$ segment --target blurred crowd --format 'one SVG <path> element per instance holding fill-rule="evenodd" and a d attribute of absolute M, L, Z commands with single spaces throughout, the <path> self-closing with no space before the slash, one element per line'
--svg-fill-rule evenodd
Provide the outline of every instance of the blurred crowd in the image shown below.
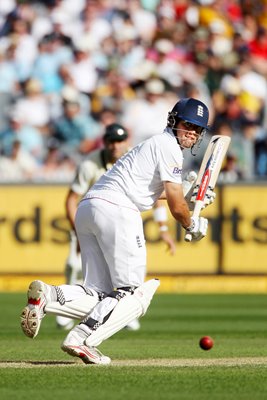
<path fill-rule="evenodd" d="M 211 111 L 210 130 L 206 137 L 206 143 L 212 134 L 223 134 L 232 136 L 231 147 L 221 175 L 221 182 L 235 182 L 241 180 L 267 179 L 267 0 L 47 0 L 43 1 L 17 0 L 0 1 L 0 181 L 47 181 L 66 182 L 72 179 L 77 165 L 92 151 L 102 145 L 102 138 L 106 125 L 115 122 L 123 124 L 129 131 L 132 146 L 152 135 L 162 132 L 166 124 L 168 113 L 180 97 L 195 97 L 205 102 Z M 185 168 L 189 169 L 198 167 L 205 148 L 201 147 L 196 157 L 189 157 Z"/>

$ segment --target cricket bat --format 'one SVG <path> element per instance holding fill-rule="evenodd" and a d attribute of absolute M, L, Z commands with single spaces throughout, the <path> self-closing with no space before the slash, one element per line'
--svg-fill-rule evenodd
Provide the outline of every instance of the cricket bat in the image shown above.
<path fill-rule="evenodd" d="M 230 136 L 220 135 L 214 135 L 211 139 L 205 152 L 200 168 L 195 185 L 195 189 L 197 189 L 197 194 L 194 208 L 192 216 L 195 217 L 199 217 L 204 201 L 207 190 L 209 188 L 213 190 L 216 184 L 221 167 L 228 148 L 231 140 Z M 190 233 L 186 233 L 185 237 L 185 241 L 189 242 L 192 240 L 192 236 Z"/>

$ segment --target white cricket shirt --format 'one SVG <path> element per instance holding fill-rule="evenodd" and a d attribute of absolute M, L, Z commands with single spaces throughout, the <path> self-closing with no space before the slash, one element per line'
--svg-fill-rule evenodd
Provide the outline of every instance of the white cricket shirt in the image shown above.
<path fill-rule="evenodd" d="M 96 197 L 105 199 L 127 207 L 135 206 L 140 211 L 144 211 L 152 208 L 155 202 L 160 196 L 164 189 L 163 181 L 168 181 L 182 185 L 182 175 L 183 155 L 175 137 L 170 129 L 166 128 L 162 134 L 156 135 L 139 144 L 119 159 L 110 170 L 105 173 L 93 186 L 87 193 L 85 197 L 90 198 Z"/>

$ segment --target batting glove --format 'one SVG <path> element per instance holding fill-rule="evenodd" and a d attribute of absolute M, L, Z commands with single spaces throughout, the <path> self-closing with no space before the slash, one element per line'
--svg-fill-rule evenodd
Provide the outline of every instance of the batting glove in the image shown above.
<path fill-rule="evenodd" d="M 203 204 L 202 209 L 203 209 L 212 204 L 214 201 L 216 197 L 216 193 L 214 192 L 212 188 L 208 187 L 207 191 L 205 195 Z M 191 211 L 191 209 L 194 204 L 196 200 L 199 187 L 198 185 L 194 187 L 192 195 L 190 201 L 190 205 L 189 207 Z"/>
<path fill-rule="evenodd" d="M 202 217 L 191 217 L 191 224 L 186 230 L 186 236 L 188 233 L 191 237 L 191 241 L 198 241 L 205 237 L 207 233 L 208 225 L 208 221 L 206 218 Z"/>
<path fill-rule="evenodd" d="M 194 185 L 196 181 L 197 177 L 197 175 L 195 171 L 190 171 L 182 182 L 183 193 L 186 201 L 188 205 L 190 211 L 192 211 L 194 207 L 194 203 L 192 202 L 191 201 L 192 194 L 194 189 Z"/>
<path fill-rule="evenodd" d="M 196 182 L 197 176 L 196 172 L 194 171 L 190 171 L 185 177 L 185 178 L 182 182 L 183 194 L 186 199 L 188 198 L 189 199 L 191 198 L 194 184 Z"/>
<path fill-rule="evenodd" d="M 192 195 L 192 191 L 194 184 L 195 183 L 197 179 L 197 175 L 195 171 L 190 171 L 185 177 L 185 178 L 182 183 L 184 197 L 187 198 L 187 197 L 190 199 Z"/>

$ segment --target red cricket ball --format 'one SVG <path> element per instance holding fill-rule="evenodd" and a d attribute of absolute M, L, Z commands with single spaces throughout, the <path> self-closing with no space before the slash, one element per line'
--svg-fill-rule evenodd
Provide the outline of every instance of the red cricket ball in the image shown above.
<path fill-rule="evenodd" d="M 214 343 L 212 338 L 208 336 L 205 336 L 201 338 L 199 342 L 199 346 L 204 350 L 210 350 L 213 346 Z"/>

